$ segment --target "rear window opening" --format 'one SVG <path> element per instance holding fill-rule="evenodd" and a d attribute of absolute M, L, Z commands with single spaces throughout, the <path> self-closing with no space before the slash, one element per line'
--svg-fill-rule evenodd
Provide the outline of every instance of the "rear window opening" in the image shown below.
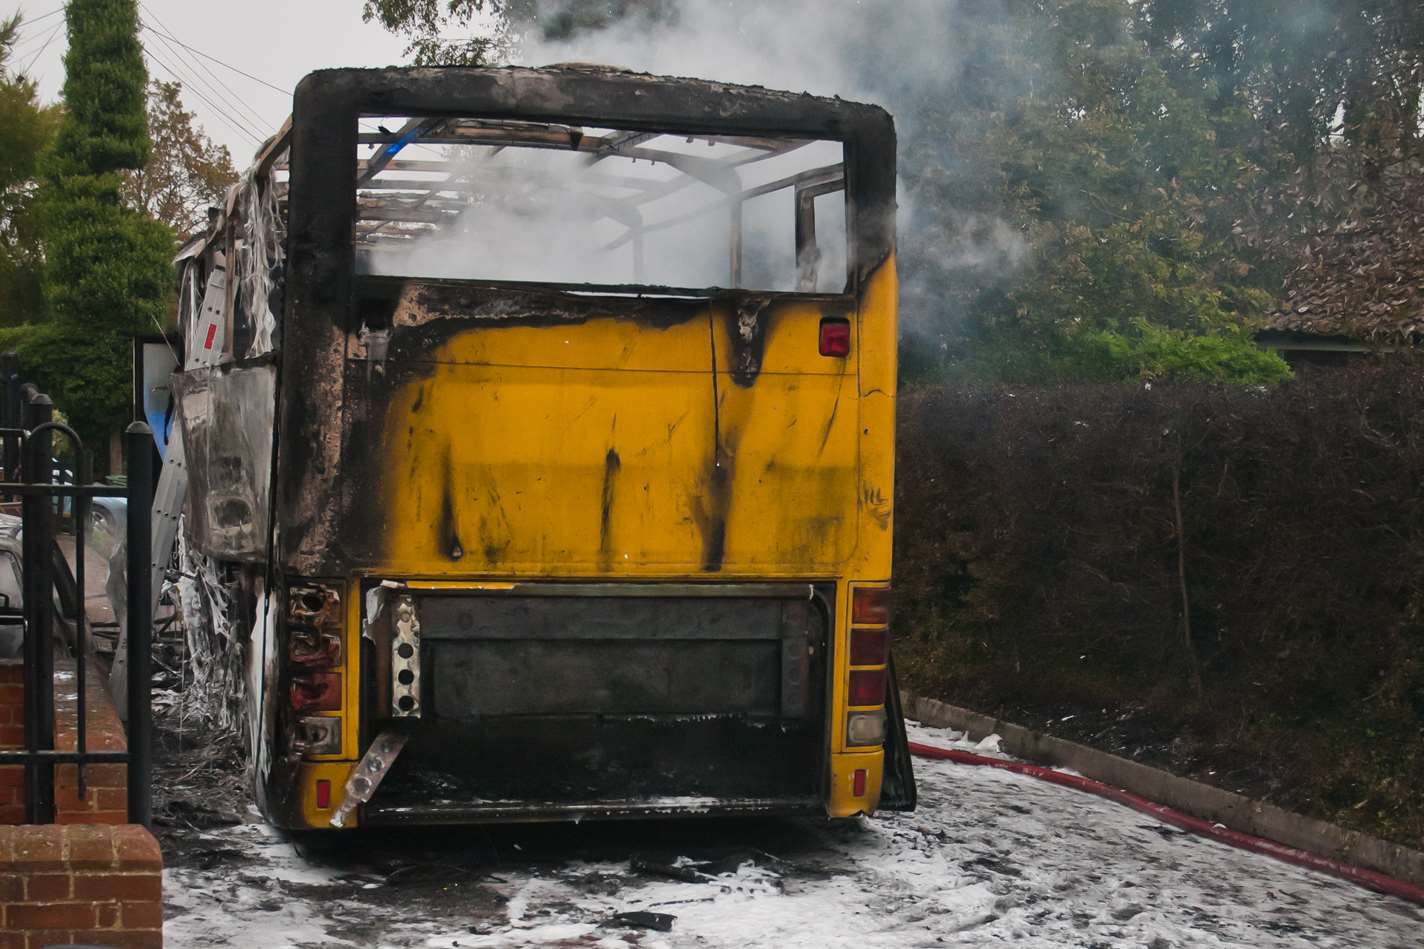
<path fill-rule="evenodd" d="M 360 121 L 357 152 L 357 214 L 353 237 L 358 274 L 415 278 L 829 294 L 845 292 L 849 271 L 844 146 L 837 141 L 622 130 L 536 122 L 443 117 L 365 116 Z"/>

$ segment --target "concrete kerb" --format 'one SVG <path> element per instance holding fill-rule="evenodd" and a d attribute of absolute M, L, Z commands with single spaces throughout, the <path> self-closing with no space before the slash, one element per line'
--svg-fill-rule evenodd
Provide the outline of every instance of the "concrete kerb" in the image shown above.
<path fill-rule="evenodd" d="M 1424 853 L 1265 803 L 1078 744 L 1031 731 L 1027 728 L 942 702 L 905 693 L 904 700 L 905 716 L 930 726 L 955 728 L 977 738 L 998 733 L 1005 752 L 1035 763 L 1073 770 L 1093 779 L 1234 830 L 1392 876 L 1417 885 L 1424 885 Z"/>

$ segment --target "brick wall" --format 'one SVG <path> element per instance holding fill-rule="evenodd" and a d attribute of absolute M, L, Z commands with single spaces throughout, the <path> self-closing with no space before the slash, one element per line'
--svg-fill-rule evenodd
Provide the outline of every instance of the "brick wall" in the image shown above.
<path fill-rule="evenodd" d="M 19 659 L 0 659 L 0 749 L 11 749 L 23 747 L 23 703 L 24 699 L 23 668 Z M 19 766 L 0 766 L 0 825 L 18 823 L 24 819 L 23 794 L 23 769 Z"/>
<path fill-rule="evenodd" d="M 133 825 L 49 825 L 41 826 L 0 827 L 0 949 L 36 949 L 53 944 L 86 943 L 132 949 L 162 949 L 161 860 L 158 843 L 144 828 Z"/>
<path fill-rule="evenodd" d="M 161 859 L 157 842 L 145 828 L 126 824 L 126 768 L 122 765 L 90 765 L 85 768 L 86 794 L 80 798 L 76 765 L 55 768 L 55 824 L 7 826 L 24 820 L 23 767 L 0 765 L 0 949 L 31 949 L 71 943 L 103 945 L 127 949 L 151 949 L 162 946 Z M 123 727 L 98 676 L 90 669 L 86 691 L 86 745 L 89 750 L 122 750 L 125 746 Z M 0 660 L 0 747 L 23 747 L 23 671 L 18 660 Z M 76 678 L 71 661 L 57 658 L 55 680 L 55 748 L 73 751 L 77 740 Z"/>
<path fill-rule="evenodd" d="M 124 823 L 127 818 L 126 769 L 124 765 L 88 765 L 85 770 L 86 794 L 79 796 L 77 766 L 70 764 L 57 766 L 55 777 L 55 823 Z M 89 751 L 123 751 L 126 746 L 124 730 L 104 683 L 91 666 L 86 677 L 86 746 Z M 23 716 L 24 680 L 20 660 L 0 660 L 0 748 L 22 748 L 24 743 Z M 56 656 L 55 685 L 55 749 L 69 751 L 77 748 L 77 695 L 73 660 Z M 23 773 L 22 766 L 0 766 L 0 825 L 18 823 L 24 820 Z"/>
<path fill-rule="evenodd" d="M 55 822 L 124 824 L 127 820 L 126 765 L 89 765 L 85 767 L 86 793 L 82 799 L 78 794 L 77 766 L 70 764 L 57 767 L 55 778 Z M 90 663 L 87 671 L 86 704 L 86 745 L 88 751 L 123 751 L 126 747 L 125 732 L 105 685 Z M 74 751 L 77 747 L 77 706 L 76 681 L 72 661 L 56 659 L 55 680 L 55 748 Z"/>

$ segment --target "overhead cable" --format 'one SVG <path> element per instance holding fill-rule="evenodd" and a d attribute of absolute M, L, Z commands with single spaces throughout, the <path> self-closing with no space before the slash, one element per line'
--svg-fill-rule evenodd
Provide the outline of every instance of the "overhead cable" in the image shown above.
<path fill-rule="evenodd" d="M 51 44 L 60 31 L 64 28 L 65 24 L 60 22 L 49 34 L 48 37 L 43 44 L 20 72 L 19 75 L 28 76 L 30 71 L 45 51 Z"/>
<path fill-rule="evenodd" d="M 142 24 L 144 30 L 156 37 L 164 46 L 174 62 L 184 67 L 188 79 L 183 84 L 198 93 L 197 86 L 202 86 L 215 98 L 219 100 L 252 130 L 259 131 L 265 129 L 267 121 L 249 105 L 233 90 L 219 80 L 217 86 L 207 81 L 199 74 L 193 60 L 172 44 L 162 39 L 162 36 L 146 24 Z"/>
<path fill-rule="evenodd" d="M 244 100 L 240 94 L 225 82 L 203 61 L 184 54 L 176 47 L 189 48 L 172 37 L 173 31 L 151 10 L 145 5 L 141 4 L 147 16 L 153 23 L 140 21 L 143 29 L 160 40 L 177 59 L 185 59 L 191 64 L 195 64 L 201 69 L 256 121 L 259 127 L 265 129 L 269 123 L 260 113 Z M 210 87 L 214 94 L 221 95 L 214 87 Z"/>
<path fill-rule="evenodd" d="M 244 136 L 250 138 L 260 146 L 265 139 L 243 125 L 240 121 L 232 117 L 221 107 L 208 98 L 201 90 L 190 86 L 189 90 L 209 106 L 214 109 L 220 119 L 233 130 Z M 147 57 L 162 68 L 177 81 L 181 83 L 185 81 L 174 68 L 158 57 L 150 50 L 145 50 Z"/>
<path fill-rule="evenodd" d="M 286 96 L 290 96 L 292 91 L 278 86 L 208 54 L 185 43 L 169 33 L 165 32 L 149 25 L 148 29 L 163 36 L 187 50 L 195 54 L 213 62 Z M 147 7 L 143 4 L 143 9 L 151 14 Z"/>

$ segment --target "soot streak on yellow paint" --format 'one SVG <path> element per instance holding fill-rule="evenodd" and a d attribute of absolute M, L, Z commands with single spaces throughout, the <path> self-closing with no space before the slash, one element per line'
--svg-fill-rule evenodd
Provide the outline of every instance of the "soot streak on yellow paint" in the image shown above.
<path fill-rule="evenodd" d="M 840 403 L 845 376 L 843 374 L 837 384 L 836 393 L 826 422 L 823 429 L 817 452 L 817 458 L 823 455 L 833 429 Z M 793 426 L 795 422 L 793 418 L 792 422 Z"/>
<path fill-rule="evenodd" d="M 454 476 L 451 447 L 447 440 L 442 455 L 442 493 L 440 517 L 437 525 L 440 553 L 444 556 L 455 561 L 461 560 L 465 552 L 457 531 L 458 519 L 454 495 Z M 417 397 L 417 401 L 423 397 L 423 389 Z"/>
<path fill-rule="evenodd" d="M 600 511 L 600 564 L 603 570 L 611 569 L 612 561 L 611 521 L 616 477 L 621 467 L 621 460 L 617 451 L 611 446 L 605 456 L 601 506 Z"/>

